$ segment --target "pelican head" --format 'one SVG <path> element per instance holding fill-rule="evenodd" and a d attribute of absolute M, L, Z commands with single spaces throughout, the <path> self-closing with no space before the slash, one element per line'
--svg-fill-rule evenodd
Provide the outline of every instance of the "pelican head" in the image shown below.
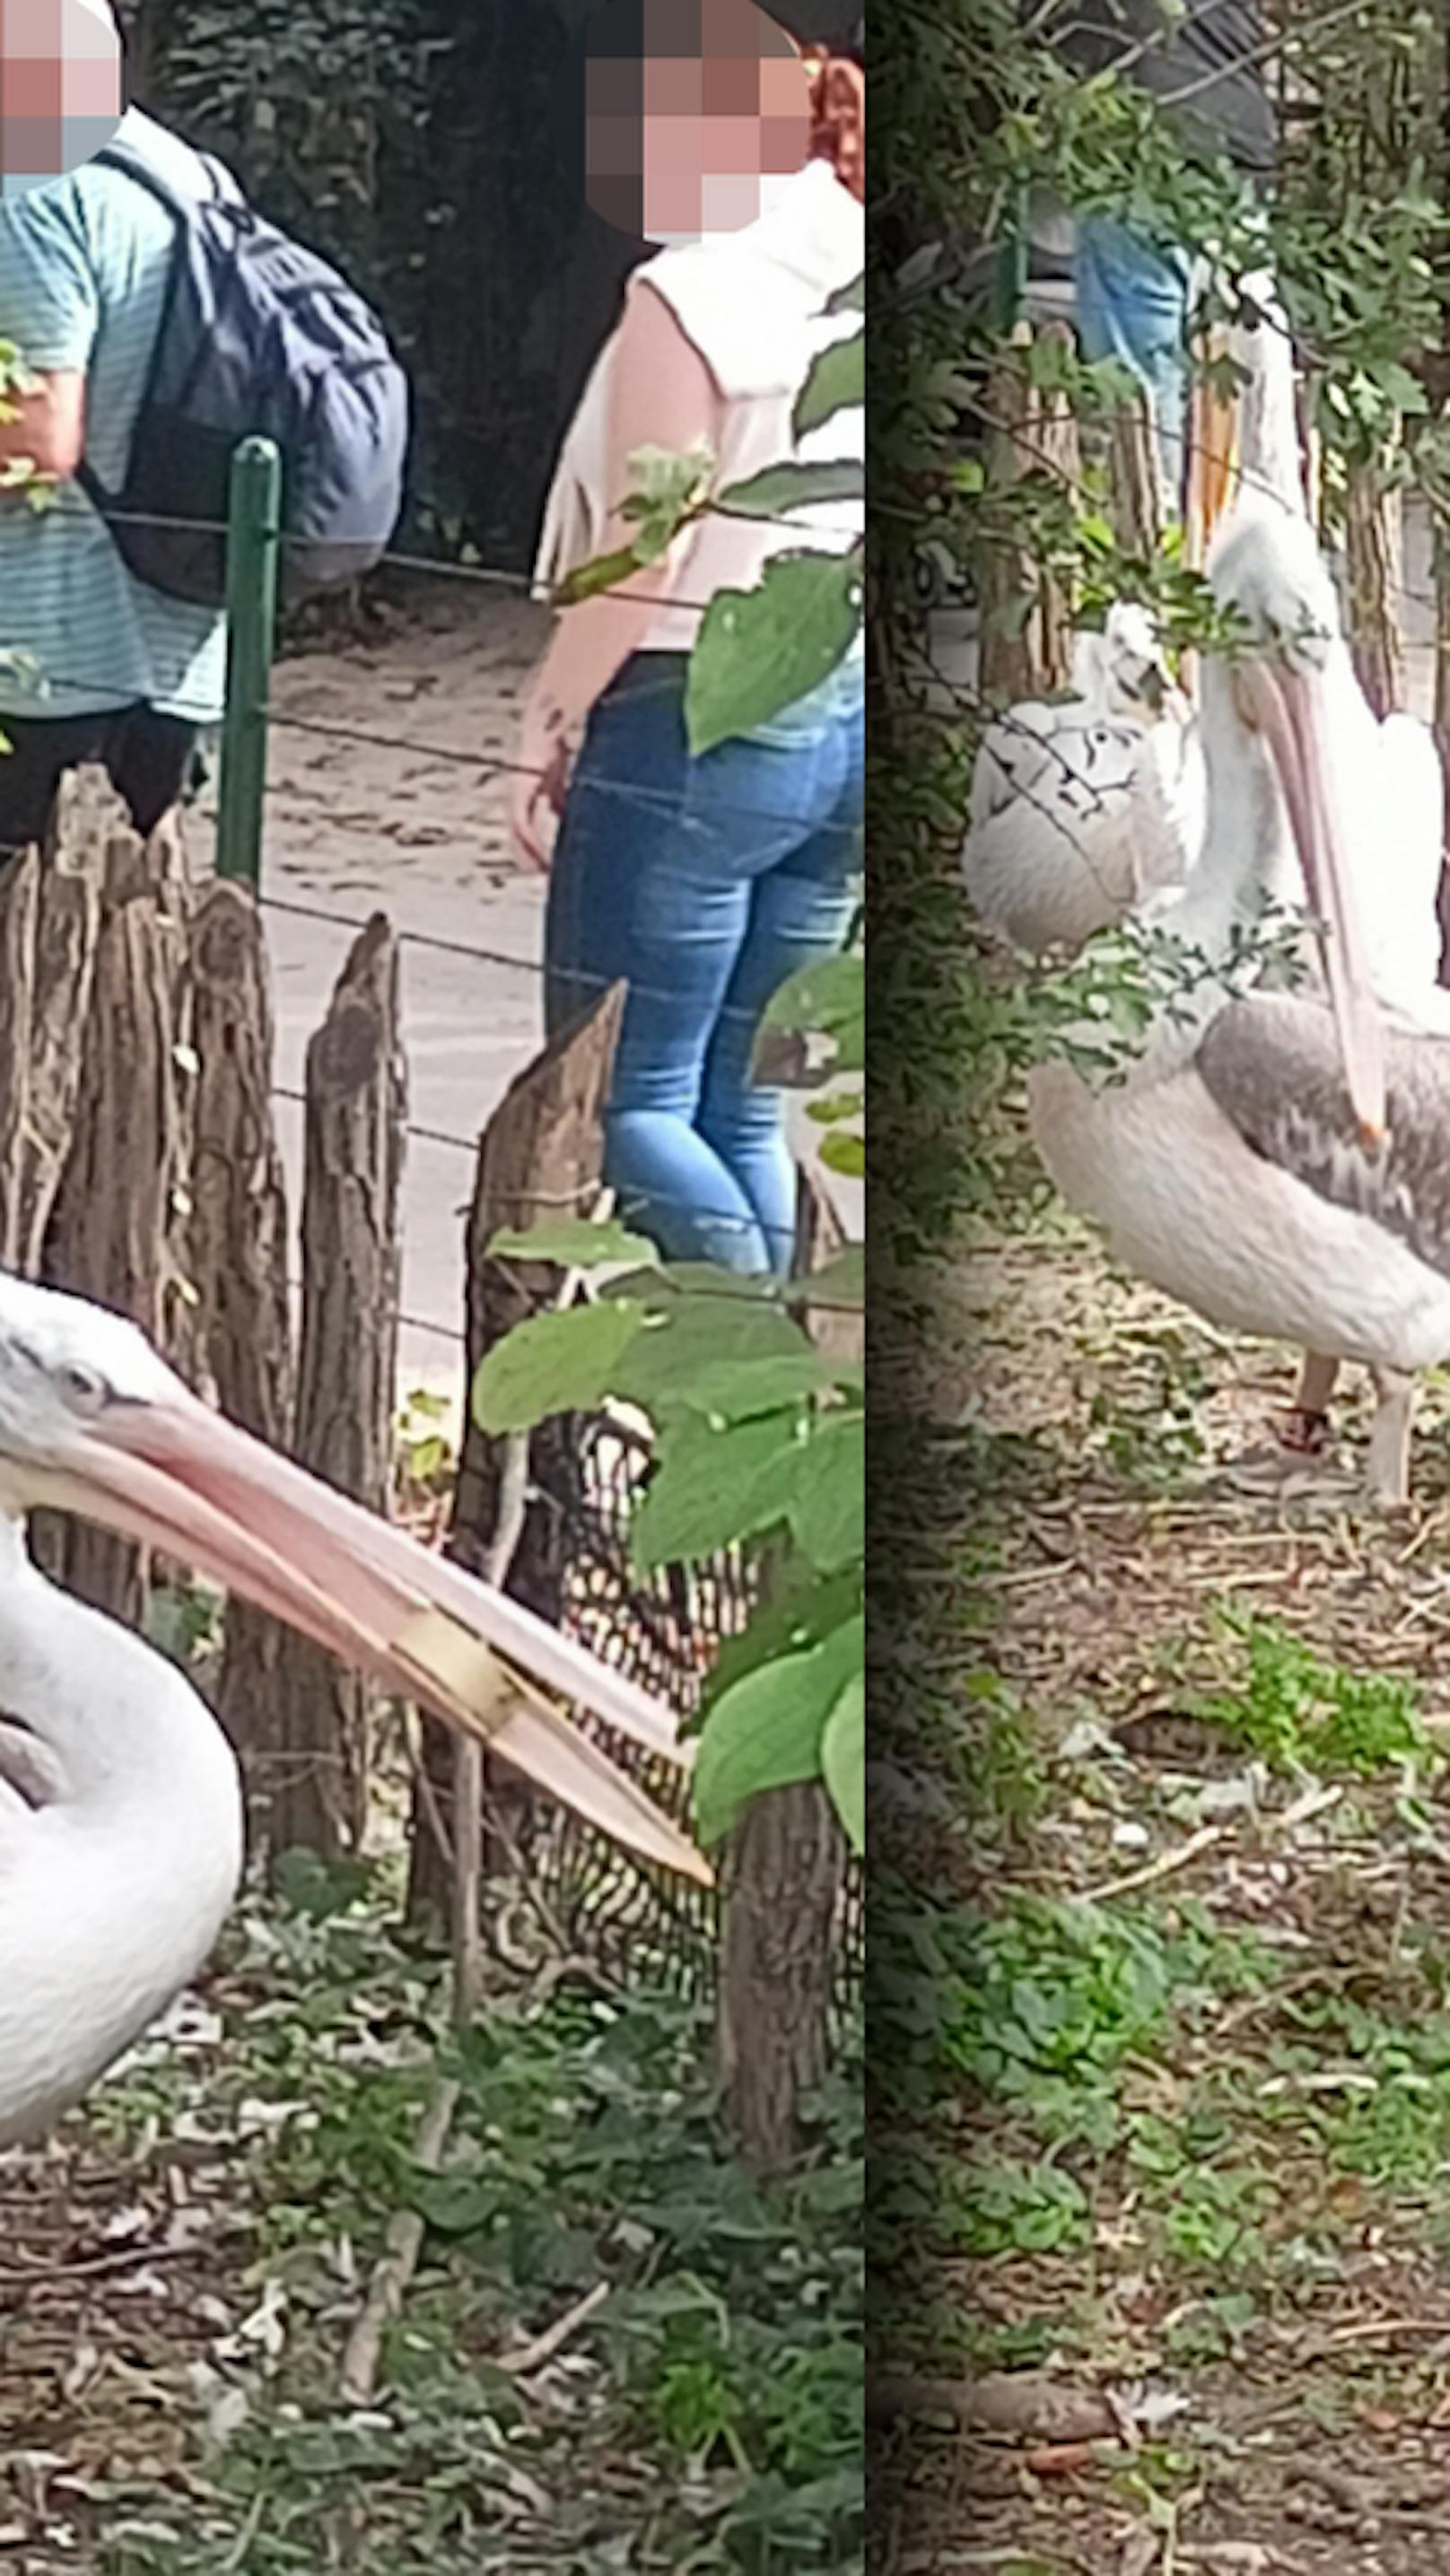
<path fill-rule="evenodd" d="M 1232 669 L 1231 694 L 1238 720 L 1263 739 L 1278 775 L 1311 909 L 1318 917 L 1331 1010 L 1351 1099 L 1366 1142 L 1379 1141 L 1385 1124 L 1384 1045 L 1335 788 L 1324 679 L 1332 656 L 1344 648 L 1333 585 L 1309 524 L 1264 502 L 1242 502 L 1216 541 L 1206 570 L 1219 608 L 1235 610 L 1252 637 Z"/>
<path fill-rule="evenodd" d="M 672 1713 L 500 1592 L 429 1552 L 212 1412 L 185 1387 L 131 1323 L 80 1300 L 0 1274 L 0 1511 L 15 1520 L 37 1506 L 80 1516 L 198 1570 L 487 1745 L 597 1827 L 646 1857 L 708 1882 L 709 1870 L 692 1844 L 555 1704 L 573 1701 L 654 1755 L 684 1766 Z"/>

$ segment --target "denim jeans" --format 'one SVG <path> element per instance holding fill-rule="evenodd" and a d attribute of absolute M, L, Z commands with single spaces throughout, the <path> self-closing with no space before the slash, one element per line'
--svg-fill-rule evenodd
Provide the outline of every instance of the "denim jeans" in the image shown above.
<path fill-rule="evenodd" d="M 630 985 L 607 1113 L 606 1177 L 625 1215 L 650 1234 L 668 1259 L 705 1260 L 747 1274 L 788 1271 L 794 1246 L 796 1181 L 778 1093 L 750 1082 L 754 1045 L 768 1001 L 796 969 L 837 952 L 849 928 L 860 853 L 864 757 L 863 666 L 849 665 L 763 730 L 692 758 L 684 721 L 687 656 L 643 651 L 626 664 L 593 711 L 570 790 L 552 866 L 546 933 L 546 1008 L 551 1035 L 592 1005 L 615 979 Z"/>
<path fill-rule="evenodd" d="M 1175 517 L 1181 509 L 1187 408 L 1186 345 L 1192 264 L 1187 252 L 1164 252 L 1124 226 L 1102 217 L 1082 217 L 1077 221 L 1074 269 L 1077 322 L 1082 355 L 1091 363 L 1113 358 L 1129 369 L 1152 396 L 1166 493 Z"/>

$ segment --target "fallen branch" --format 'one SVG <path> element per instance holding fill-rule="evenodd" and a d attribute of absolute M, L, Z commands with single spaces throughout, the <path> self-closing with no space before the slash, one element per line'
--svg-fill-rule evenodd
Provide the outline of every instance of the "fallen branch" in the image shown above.
<path fill-rule="evenodd" d="M 516 2354 L 501 2356 L 497 2366 L 517 2377 L 527 2377 L 557 2355 L 605 2303 L 611 2294 L 611 2283 L 599 2282 L 549 2328 L 542 2332 Z"/>
<path fill-rule="evenodd" d="M 1081 1893 L 1077 1901 L 1088 1904 L 1098 1904 L 1121 1896 L 1162 1880 L 1189 1865 L 1206 1850 L 1222 1839 L 1224 1827 L 1210 1823 L 1200 1828 L 1173 1850 L 1115 1880 Z"/>
<path fill-rule="evenodd" d="M 396 2213 L 388 2230 L 386 2253 L 375 2270 L 365 2305 L 347 2341 L 341 2377 L 341 2393 L 344 2403 L 365 2408 L 374 2396 L 384 2334 L 398 2315 L 420 2259 L 426 2225 L 420 2213 L 410 2210 Z M 415 2162 L 425 2173 L 438 2171 L 460 2094 L 456 2081 L 440 2082 L 425 2111 L 415 2149 Z"/>

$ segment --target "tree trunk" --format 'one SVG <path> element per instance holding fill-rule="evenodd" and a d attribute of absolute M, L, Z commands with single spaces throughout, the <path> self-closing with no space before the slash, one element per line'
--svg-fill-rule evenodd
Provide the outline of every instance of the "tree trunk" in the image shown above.
<path fill-rule="evenodd" d="M 830 2002 L 837 1916 L 846 1851 L 845 1838 L 826 1791 L 815 1782 L 765 1792 L 751 1802 L 730 1843 L 723 1888 L 724 1921 L 716 2048 L 724 2111 L 745 2159 L 755 2171 L 769 2176 L 787 2170 L 798 2150 L 801 2105 L 827 2073 Z"/>
<path fill-rule="evenodd" d="M 1405 703 L 1404 650 L 1397 603 L 1403 584 L 1402 508 L 1399 490 L 1388 487 L 1375 467 L 1352 468 L 1347 478 L 1345 498 L 1345 533 L 1351 643 L 1356 674 L 1375 715 L 1382 718 Z"/>
<path fill-rule="evenodd" d="M 1082 464 L 1078 426 L 1065 391 L 1033 393 L 1030 425 L 1039 470 L 1050 473 L 1065 492 L 1077 494 Z M 1038 667 L 1038 685 L 1047 693 L 1065 688 L 1071 680 L 1073 652 L 1073 600 L 1070 589 L 1048 570 L 1041 573 L 1034 645 Z M 1066 322 L 1048 322 L 1039 333 L 1040 346 L 1073 349 L 1073 332 Z"/>
<path fill-rule="evenodd" d="M 468 1386 L 487 1352 L 513 1327 L 552 1302 L 559 1283 L 556 1268 L 490 1259 L 487 1245 L 503 1229 L 524 1229 L 547 1216 L 587 1215 L 598 1197 L 603 1167 L 603 1115 L 623 1010 L 624 986 L 616 986 L 582 1020 L 553 1040 L 513 1084 L 482 1136 L 468 1234 Z M 507 1586 L 512 1595 L 554 1625 L 562 1618 L 572 1516 L 583 1503 L 578 1425 L 565 1416 L 542 1424 L 531 1437 L 531 1493 Z M 450 1732 L 425 1716 L 414 1805 L 408 1911 L 410 1920 L 435 1931 L 448 1921 L 455 1768 Z M 508 1445 L 480 1432 L 468 1407 L 449 1553 L 472 1572 L 483 1573 L 498 1523 L 500 1481 Z M 505 1857 L 496 1828 L 501 1818 L 515 1843 L 526 1827 L 530 1794 L 513 1772 L 484 1762 L 484 1875 L 498 1875 Z"/>
<path fill-rule="evenodd" d="M 801 2105 L 827 2073 L 835 1958 L 848 1845 L 828 1793 L 819 1782 L 810 1782 L 764 1793 L 751 1801 L 730 1840 L 722 1880 L 723 1932 L 716 2021 L 716 2051 L 724 2112 L 747 2163 L 766 2176 L 786 2170 L 798 2152 Z M 797 1270 L 806 1279 L 843 1249 L 845 1235 L 824 1187 L 807 1167 L 800 1177 Z M 812 1334 L 820 1317 L 822 1345 L 843 1355 L 837 1337 L 847 1319 L 807 1308 Z"/>
<path fill-rule="evenodd" d="M 192 942 L 198 1074 L 193 1188 L 192 1271 L 199 1298 L 199 1339 L 218 1402 L 228 1416 L 279 1452 L 291 1447 L 294 1412 L 294 1368 L 288 1288 L 289 1235 L 285 1183 L 271 1108 L 274 1035 L 270 979 L 260 915 L 249 890 L 220 880 L 210 887 L 197 909 Z M 246 1757 L 266 1730 L 278 1696 L 284 1632 L 274 1621 L 240 1600 L 229 1603 L 216 1711 L 233 1742 Z"/>
<path fill-rule="evenodd" d="M 387 919 L 377 914 L 352 947 L 324 1023 L 308 1047 L 303 1239 L 303 1307 L 295 1447 L 300 1463 L 333 1487 L 374 1510 L 387 1510 L 392 1482 L 400 1264 L 398 1217 L 407 1087 L 399 1032 L 398 945 Z M 369 1684 L 310 1642 L 289 1634 L 278 1663 L 272 1730 L 259 1750 L 258 1769 L 265 1772 L 262 1827 L 274 1853 L 302 1846 L 330 1859 L 358 1847 L 366 1821 Z"/>
<path fill-rule="evenodd" d="M 1020 545 L 995 539 L 981 545 L 977 568 L 980 627 L 978 690 L 987 703 L 1007 705 L 1039 694 L 1040 676 L 1033 632 L 1038 584 L 1031 558 Z M 988 496 L 1007 495 L 1032 467 L 1032 401 L 1026 362 L 1033 334 L 1025 322 L 1016 328 L 1012 353 L 1000 359 L 988 382 L 986 447 Z"/>
<path fill-rule="evenodd" d="M 176 825 L 167 819 L 145 847 L 124 819 L 120 800 L 111 796 L 102 911 L 88 1015 L 77 1039 L 82 1069 L 71 1141 L 41 1262 L 45 1279 L 129 1316 L 187 1374 L 192 1364 L 192 1335 L 185 1224 L 191 1169 L 189 894 L 184 849 Z M 144 1608 L 144 1573 L 136 1548 L 75 1522 L 51 1523 L 37 1522 L 37 1557 L 70 1591 L 134 1625 Z M 105 794 L 98 782 L 86 790 L 101 806 Z"/>

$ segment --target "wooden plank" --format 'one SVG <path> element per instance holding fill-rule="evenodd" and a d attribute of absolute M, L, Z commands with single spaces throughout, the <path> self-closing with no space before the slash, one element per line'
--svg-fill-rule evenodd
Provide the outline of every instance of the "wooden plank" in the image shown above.
<path fill-rule="evenodd" d="M 64 1169 L 72 1146 L 83 1059 L 76 1032 L 86 1025 L 90 1008 L 109 838 L 127 819 L 103 772 L 92 769 L 68 775 L 61 783 L 45 848 L 30 850 L 10 868 L 0 895 L 0 1263 L 27 1276 L 37 1276 Z"/>

